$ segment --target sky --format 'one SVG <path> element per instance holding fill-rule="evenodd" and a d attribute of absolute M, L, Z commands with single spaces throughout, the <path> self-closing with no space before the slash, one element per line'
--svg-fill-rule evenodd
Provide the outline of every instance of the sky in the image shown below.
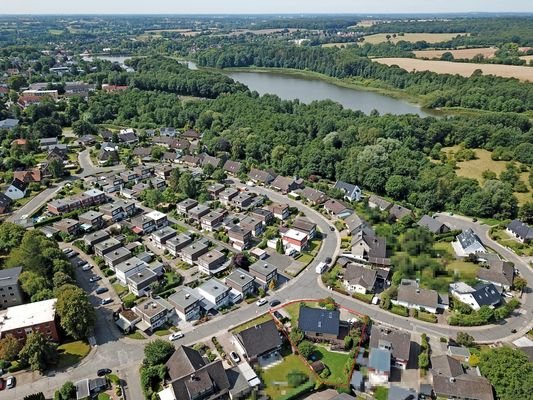
<path fill-rule="evenodd" d="M 156 14 L 166 13 L 171 14 L 259 14 L 268 13 L 272 14 L 291 13 L 353 13 L 357 14 L 386 13 L 439 13 L 472 12 L 533 12 L 533 0 L 17 0 L 13 1 L 3 0 L 1 14 Z"/>

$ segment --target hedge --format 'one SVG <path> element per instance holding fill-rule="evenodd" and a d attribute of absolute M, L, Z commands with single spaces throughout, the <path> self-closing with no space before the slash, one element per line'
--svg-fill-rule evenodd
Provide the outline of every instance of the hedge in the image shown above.
<path fill-rule="evenodd" d="M 366 303 L 369 304 L 371 303 L 373 298 L 373 294 L 367 294 L 353 293 L 352 296 L 354 298 L 361 301 Z"/>
<path fill-rule="evenodd" d="M 436 315 L 426 312 L 418 311 L 417 315 L 416 313 L 416 318 L 422 321 L 433 323 L 437 323 L 437 319 Z"/>
<path fill-rule="evenodd" d="M 393 304 L 389 311 L 397 315 L 403 316 L 404 317 L 408 317 L 409 315 L 409 310 L 406 308 L 402 306 L 394 305 Z"/>
<path fill-rule="evenodd" d="M 308 382 L 296 388 L 292 391 L 283 396 L 279 397 L 278 400 L 291 400 L 299 398 L 300 396 L 313 390 L 315 385 L 313 381 L 308 381 Z"/>

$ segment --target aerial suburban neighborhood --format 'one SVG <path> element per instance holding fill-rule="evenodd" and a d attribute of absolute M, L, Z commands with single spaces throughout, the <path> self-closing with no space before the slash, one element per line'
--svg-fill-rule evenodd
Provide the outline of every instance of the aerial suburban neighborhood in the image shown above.
<path fill-rule="evenodd" d="M 198 15 L 72 15 L 0 15 L 0 400 L 36 400 L 207 400 L 222 399 L 407 400 L 412 399 L 533 400 L 533 200 L 532 77 L 533 34 L 530 15 L 417 14 L 357 14 L 312 14 L 313 3 L 302 14 Z M 415 67 L 416 63 L 447 63 L 446 72 Z M 393 60 L 411 60 L 413 68 L 397 67 Z M 458 64 L 473 72 L 452 74 Z M 514 72 L 510 75 L 485 67 L 500 67 Z M 379 95 L 395 105 L 376 104 Z M 62 12 L 52 0 L 50 11 Z"/>

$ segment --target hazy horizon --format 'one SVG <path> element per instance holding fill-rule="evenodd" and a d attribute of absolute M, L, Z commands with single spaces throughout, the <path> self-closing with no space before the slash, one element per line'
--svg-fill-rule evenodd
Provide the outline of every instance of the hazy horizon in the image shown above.
<path fill-rule="evenodd" d="M 227 0 L 223 1 L 207 0 L 197 0 L 193 3 L 168 0 L 155 0 L 134 4 L 130 1 L 122 0 L 95 0 L 81 4 L 64 0 L 48 0 L 47 2 L 32 0 L 24 2 L 10 2 L 2 5 L 2 15 L 74 15 L 78 14 L 91 15 L 119 14 L 124 15 L 162 15 L 166 14 L 179 15 L 231 15 L 238 14 L 251 15 L 264 14 L 271 15 L 294 14 L 437 14 L 464 13 L 533 13 L 533 2 L 529 0 L 492 0 L 488 2 L 484 0 L 449 0 L 445 2 L 437 2 L 425 0 L 383 0 L 375 3 L 371 3 L 354 0 L 332 0 L 328 2 L 313 0 L 274 0 L 252 3 L 246 0 Z"/>

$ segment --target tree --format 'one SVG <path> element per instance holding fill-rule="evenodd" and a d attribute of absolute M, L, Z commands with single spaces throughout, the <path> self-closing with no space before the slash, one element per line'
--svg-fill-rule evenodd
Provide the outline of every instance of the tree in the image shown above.
<path fill-rule="evenodd" d="M 522 221 L 527 224 L 533 224 L 533 202 L 528 202 L 524 204 L 523 204 L 519 211 L 519 216 Z"/>
<path fill-rule="evenodd" d="M 0 225 L 0 253 L 6 254 L 13 249 L 19 246 L 25 233 L 25 229 L 20 225 L 9 222 L 3 222 Z"/>
<path fill-rule="evenodd" d="M 15 360 L 21 348 L 20 343 L 13 335 L 8 335 L 0 340 L 0 360 L 11 361 Z"/>
<path fill-rule="evenodd" d="M 73 398 L 75 398 L 76 391 L 76 387 L 75 386 L 71 381 L 68 381 L 63 384 L 59 390 L 61 396 L 63 400 L 69 400 Z"/>
<path fill-rule="evenodd" d="M 478 366 L 482 375 L 486 377 L 493 386 L 496 392 L 497 398 L 503 400 L 528 399 L 533 391 L 533 363 L 531 363 L 523 352 L 507 347 L 499 347 L 481 353 Z"/>
<path fill-rule="evenodd" d="M 18 75 L 13 75 L 9 77 L 7 81 L 9 88 L 17 92 L 23 87 L 27 86 L 27 82 L 25 78 L 21 75 L 16 74 Z"/>
<path fill-rule="evenodd" d="M 276 243 L 276 251 L 280 254 L 284 254 L 284 249 L 283 244 L 281 239 L 278 239 Z"/>
<path fill-rule="evenodd" d="M 140 379 L 142 388 L 145 395 L 145 398 L 149 399 L 153 398 L 154 390 L 156 390 L 165 377 L 167 370 L 166 366 L 162 364 L 156 365 L 145 365 L 140 368 Z"/>
<path fill-rule="evenodd" d="M 523 291 L 527 286 L 527 282 L 528 283 L 526 279 L 520 276 L 518 276 L 514 279 L 513 283 L 513 287 L 517 290 Z"/>
<path fill-rule="evenodd" d="M 19 357 L 23 365 L 27 365 L 34 371 L 44 372 L 48 366 L 56 362 L 57 358 L 57 345 L 48 341 L 41 332 L 35 331 L 28 336 L 25 344 L 19 353 Z"/>
<path fill-rule="evenodd" d="M 49 171 L 53 178 L 58 178 L 64 176 L 65 173 L 64 166 L 61 160 L 53 159 L 49 162 L 48 167 Z"/>
<path fill-rule="evenodd" d="M 298 328 L 294 327 L 296 328 L 292 328 L 289 334 L 289 338 L 294 345 L 297 346 L 303 340 L 305 336 L 303 332 Z"/>
<path fill-rule="evenodd" d="M 423 352 L 419 354 L 418 359 L 418 367 L 422 369 L 427 369 L 429 366 L 429 357 L 427 352 Z"/>
<path fill-rule="evenodd" d="M 469 361 L 468 361 L 470 366 L 474 368 L 478 366 L 480 361 L 479 355 L 478 355 L 474 353 L 469 356 Z"/>
<path fill-rule="evenodd" d="M 160 364 L 164 364 L 170 357 L 173 353 L 175 349 L 172 343 L 159 339 L 157 339 L 147 344 L 144 350 L 144 364 L 148 366 L 154 366 Z"/>
<path fill-rule="evenodd" d="M 242 269 L 247 270 L 250 264 L 250 262 L 248 258 L 245 254 L 241 253 L 238 253 L 233 256 L 232 261 L 232 262 L 234 266 Z"/>
<path fill-rule="evenodd" d="M 180 176 L 179 181 L 179 190 L 187 196 L 187 197 L 192 198 L 196 198 L 197 194 L 197 186 L 196 182 L 192 176 L 189 172 L 185 172 Z"/>
<path fill-rule="evenodd" d="M 469 347 L 473 346 L 474 344 L 474 338 L 469 334 L 465 332 L 459 331 L 461 332 L 457 332 L 456 339 L 456 343 L 462 346 Z"/>
<path fill-rule="evenodd" d="M 223 169 L 219 168 L 217 168 L 212 174 L 212 179 L 220 183 L 226 180 L 227 179 L 227 175 Z"/>
<path fill-rule="evenodd" d="M 354 342 L 352 337 L 350 336 L 345 336 L 344 341 L 344 349 L 347 351 L 351 350 L 353 346 Z"/>
<path fill-rule="evenodd" d="M 48 288 L 48 282 L 46 278 L 36 272 L 29 271 L 25 271 L 20 274 L 19 279 L 20 284 L 21 282 L 21 287 L 24 292 L 30 297 L 31 297 L 42 290 Z"/>
<path fill-rule="evenodd" d="M 77 136 L 92 135 L 96 134 L 98 130 L 97 130 L 96 126 L 89 122 L 84 120 L 78 120 L 72 124 L 72 129 L 73 131 Z"/>
<path fill-rule="evenodd" d="M 276 279 L 272 279 L 269 283 L 268 288 L 270 289 L 268 290 L 274 291 L 276 289 L 277 283 Z"/>
<path fill-rule="evenodd" d="M 170 188 L 174 191 L 178 191 L 179 189 L 179 180 L 181 176 L 181 171 L 177 168 L 173 168 L 171 172 L 169 178 L 168 183 L 169 181 L 169 188 Z"/>
<path fill-rule="evenodd" d="M 75 282 L 72 277 L 65 273 L 61 271 L 57 271 L 59 272 L 54 273 L 53 280 L 53 286 L 56 290 L 60 288 L 64 285 L 70 284 L 74 284 Z"/>
<path fill-rule="evenodd" d="M 309 358 L 316 349 L 315 345 L 309 341 L 305 340 L 298 345 L 298 350 L 299 354 L 303 356 L 304 358 L 309 359 Z"/>
<path fill-rule="evenodd" d="M 73 285 L 63 285 L 57 296 L 56 311 L 59 317 L 61 326 L 65 331 L 69 335 L 76 339 L 81 339 L 87 337 L 95 324 L 96 318 L 94 309 L 89 300 L 85 291 Z"/>

